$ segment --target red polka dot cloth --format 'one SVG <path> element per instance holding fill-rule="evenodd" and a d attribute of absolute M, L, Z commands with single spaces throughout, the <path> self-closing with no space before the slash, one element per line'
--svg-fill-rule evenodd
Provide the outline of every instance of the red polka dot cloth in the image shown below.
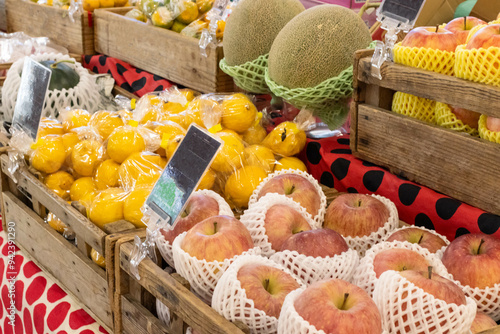
<path fill-rule="evenodd" d="M 8 243 L 7 234 L 3 231 L 0 224 L 0 248 L 2 255 L 0 259 L 0 334 L 45 334 L 49 333 L 62 334 L 89 334 L 108 333 L 90 315 L 78 306 L 73 298 L 68 295 L 46 275 L 16 247 Z M 16 277 L 15 284 L 11 284 L 10 277 Z M 13 251 L 14 256 L 9 263 L 9 256 Z"/>
<path fill-rule="evenodd" d="M 463 234 L 472 233 L 483 233 L 493 235 L 500 238 L 500 217 L 486 212 L 436 192 L 428 188 L 398 177 L 384 169 L 356 158 L 351 154 L 349 135 L 318 140 L 308 140 L 306 148 L 302 153 L 301 159 L 305 161 L 310 173 L 322 183 L 343 192 L 375 193 L 390 199 L 395 203 L 399 211 L 400 219 L 407 223 L 432 229 L 452 240 Z"/>

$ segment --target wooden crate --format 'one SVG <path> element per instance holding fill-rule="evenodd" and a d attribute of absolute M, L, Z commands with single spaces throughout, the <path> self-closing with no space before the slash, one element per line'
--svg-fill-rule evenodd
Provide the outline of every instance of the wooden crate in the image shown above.
<path fill-rule="evenodd" d="M 201 55 L 197 39 L 185 36 L 169 30 L 156 27 L 124 16 L 129 9 L 119 8 L 97 10 L 94 15 L 95 25 L 95 49 L 100 53 L 123 60 L 139 68 L 157 75 L 173 82 L 205 93 L 216 92 L 230 92 L 234 90 L 233 79 L 219 69 L 219 62 L 223 57 L 222 46 L 213 51 L 206 57 Z"/>
<path fill-rule="evenodd" d="M 431 72 L 387 62 L 382 67 L 382 81 L 371 75 L 371 51 L 359 51 L 355 56 L 354 85 L 355 89 L 352 107 L 351 146 L 354 155 L 360 158 L 390 169 L 393 173 L 397 174 L 476 207 L 500 216 L 500 205 L 498 201 L 500 194 L 500 145 L 408 117 L 390 111 L 394 92 L 399 91 L 479 112 L 490 116 L 499 117 L 500 88 L 485 85 Z"/>
<path fill-rule="evenodd" d="M 66 10 L 50 6 L 40 5 L 30 1 L 18 0 L 5 0 L 7 17 L 7 32 L 16 32 L 21 31 L 33 37 L 39 37 L 43 36 L 48 37 L 55 43 L 66 48 L 70 52 L 80 54 L 94 54 L 94 30 L 92 23 L 91 15 L 86 12 L 77 17 L 75 14 L 75 22 L 71 21 Z"/>
<path fill-rule="evenodd" d="M 0 0 L 0 31 L 7 31 L 7 24 L 6 13 L 5 4 L 5 0 Z"/>
<path fill-rule="evenodd" d="M 91 247 L 106 258 L 105 247 L 105 241 L 111 248 L 120 237 L 138 233 L 130 223 L 121 221 L 107 225 L 107 232 L 100 229 L 92 223 L 79 211 L 50 190 L 26 167 L 21 167 L 14 174 L 17 184 L 8 172 L 8 156 L 4 154 L 0 157 L 1 171 L 2 219 L 5 231 L 10 221 L 15 223 L 15 244 L 65 291 L 70 295 L 95 319 L 107 330 L 111 331 L 113 327 L 112 312 L 109 302 L 106 271 L 94 263 L 89 256 Z M 47 211 L 52 212 L 75 232 L 75 242 L 70 242 L 43 221 Z"/>

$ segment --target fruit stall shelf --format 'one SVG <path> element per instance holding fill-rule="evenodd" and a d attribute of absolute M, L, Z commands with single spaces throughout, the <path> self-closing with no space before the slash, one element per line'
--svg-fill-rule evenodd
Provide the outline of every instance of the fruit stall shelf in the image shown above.
<path fill-rule="evenodd" d="M 234 91 L 233 79 L 219 69 L 219 62 L 223 57 L 223 51 L 221 46 L 211 50 L 207 57 L 201 56 L 198 39 L 182 35 L 169 30 L 156 27 L 124 16 L 129 9 L 123 8 L 109 8 L 95 11 L 94 16 L 95 38 L 95 47 L 98 52 L 127 62 L 132 65 L 176 83 L 205 93 L 224 92 L 230 92 Z"/>
<path fill-rule="evenodd" d="M 51 41 L 65 48 L 70 52 L 76 53 L 80 55 L 85 54 L 94 54 L 94 28 L 92 24 L 92 13 L 84 12 L 79 15 L 75 15 L 73 23 L 68 16 L 68 10 L 39 4 L 30 1 L 12 0 L 5 0 L 5 4 L 7 16 L 7 32 L 23 32 L 32 37 L 49 37 Z"/>
<path fill-rule="evenodd" d="M 500 181 L 498 177 L 498 167 L 500 163 L 500 145 L 392 112 L 391 110 L 393 94 L 398 91 L 479 112 L 494 117 L 500 117 L 498 106 L 500 99 L 500 89 L 490 86 L 436 73 L 387 62 L 381 67 L 382 81 L 371 75 L 371 56 L 373 51 L 366 51 L 356 53 L 354 68 L 354 101 L 352 105 L 351 148 L 354 155 L 364 160 L 389 168 L 392 172 L 486 211 L 499 215 L 500 209 L 497 199 L 500 195 Z"/>
<path fill-rule="evenodd" d="M 112 330 L 112 313 L 107 293 L 108 281 L 106 271 L 93 262 L 89 256 L 91 247 L 106 258 L 105 247 L 105 239 L 111 248 L 117 240 L 131 233 L 136 234 L 137 232 L 130 223 L 122 221 L 107 225 L 108 234 L 89 221 L 81 212 L 51 191 L 26 167 L 20 167 L 14 174 L 17 184 L 8 172 L 8 155 L 2 154 L 1 161 L 2 221 L 5 232 L 10 221 L 15 223 L 16 245 L 27 255 L 64 290 L 78 301 L 84 309 L 108 331 Z M 75 243 L 67 240 L 44 221 L 47 210 L 53 213 L 75 232 Z"/>

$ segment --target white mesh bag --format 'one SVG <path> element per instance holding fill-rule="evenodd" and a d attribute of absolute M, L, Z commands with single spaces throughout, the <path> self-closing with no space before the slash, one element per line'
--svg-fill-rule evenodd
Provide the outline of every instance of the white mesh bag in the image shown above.
<path fill-rule="evenodd" d="M 319 228 L 322 226 L 325 213 L 326 213 L 327 203 L 326 196 L 323 191 L 317 180 L 313 176 L 306 172 L 298 170 L 290 169 L 285 170 L 281 170 L 273 173 L 269 175 L 264 179 L 254 191 L 251 196 L 249 202 L 249 208 L 255 204 L 259 200 L 258 195 L 264 186 L 270 180 L 279 175 L 288 174 L 296 174 L 301 176 L 308 180 L 316 189 L 320 197 L 320 207 L 318 213 L 314 216 L 312 218 L 314 222 L 314 227 Z"/>
<path fill-rule="evenodd" d="M 155 241 L 158 249 L 163 258 L 171 267 L 175 268 L 174 263 L 172 248 L 172 244 L 166 240 L 162 233 L 157 233 L 157 237 Z M 234 214 L 227 202 L 218 194 L 211 190 L 197 190 L 192 194 L 204 194 L 216 200 L 219 205 L 219 215 L 224 215 L 234 217 Z M 170 229 L 174 227 L 169 226 Z"/>
<path fill-rule="evenodd" d="M 294 302 L 302 292 L 304 292 L 305 288 L 299 288 L 288 295 L 285 300 L 283 305 L 278 324 L 278 334 L 325 334 L 324 330 L 319 330 L 313 325 L 312 325 L 301 317 L 297 312 L 294 306 Z M 338 333 L 341 334 L 356 334 L 354 333 Z M 382 334 L 388 334 L 385 330 Z"/>
<path fill-rule="evenodd" d="M 373 197 L 381 201 L 386 206 L 389 211 L 390 215 L 386 223 L 377 230 L 369 235 L 360 237 L 356 237 L 344 236 L 344 238 L 348 244 L 350 248 L 354 249 L 359 252 L 360 257 L 363 257 L 366 251 L 376 244 L 386 239 L 386 237 L 399 227 L 399 217 L 397 209 L 394 203 L 390 200 L 382 196 L 372 194 Z"/>
<path fill-rule="evenodd" d="M 158 317 L 163 324 L 167 326 L 170 326 L 170 313 L 169 308 L 158 299 L 156 299 L 156 309 Z"/>
<path fill-rule="evenodd" d="M 248 209 L 244 213 L 240 218 L 240 220 L 248 229 L 256 246 L 260 247 L 262 251 L 262 255 L 268 257 L 276 252 L 276 251 L 272 249 L 272 245 L 269 241 L 266 231 L 265 224 L 265 220 L 268 209 L 275 205 L 279 204 L 286 205 L 302 214 L 311 227 L 311 229 L 315 229 L 315 225 L 310 214 L 299 204 L 286 196 L 274 193 L 269 193 L 262 197 Z"/>
<path fill-rule="evenodd" d="M 231 321 L 240 321 L 246 324 L 249 328 L 251 334 L 273 334 L 277 333 L 278 318 L 266 315 L 264 312 L 254 307 L 254 301 L 248 298 L 245 291 L 241 286 L 237 276 L 239 269 L 246 264 L 260 264 L 275 267 L 289 273 L 289 271 L 267 258 L 260 256 L 254 256 L 249 255 L 239 257 L 228 269 L 221 277 L 214 291 L 212 302 L 212 307 L 219 313 L 227 319 Z M 302 286 L 301 282 L 298 278 L 294 277 L 298 283 Z"/>
<path fill-rule="evenodd" d="M 476 314 L 476 305 L 472 298 L 466 297 L 466 305 L 449 304 L 442 300 L 436 298 L 415 285 L 402 276 L 397 272 L 392 270 L 383 273 L 376 285 L 373 298 L 380 311 L 384 328 L 388 333 L 429 334 L 466 334 L 470 333 L 470 328 Z"/>
<path fill-rule="evenodd" d="M 351 248 L 346 251 L 332 257 L 313 257 L 300 254 L 296 251 L 287 250 L 275 253 L 269 258 L 286 268 L 302 280 L 304 284 L 308 285 L 321 280 L 336 278 L 351 282 L 355 270 L 359 263 L 359 256 L 357 252 Z"/>
<path fill-rule="evenodd" d="M 177 272 L 183 277 L 188 280 L 191 286 L 191 290 L 202 300 L 210 306 L 211 303 L 213 291 L 219 279 L 227 269 L 238 257 L 246 255 L 260 255 L 260 248 L 256 247 L 244 252 L 240 255 L 237 255 L 230 259 L 225 259 L 223 262 L 200 260 L 184 251 L 180 246 L 185 237 L 188 232 L 184 232 L 174 240 L 172 250 Z"/>
<path fill-rule="evenodd" d="M 435 253 L 438 257 L 440 259 L 441 259 L 444 252 L 447 247 L 450 243 L 450 242 L 445 236 L 438 233 L 434 230 L 429 229 L 422 227 L 410 225 L 406 226 L 404 226 L 397 229 L 392 232 L 392 233 L 388 234 L 384 240 L 385 241 L 393 234 L 401 230 L 410 229 L 418 229 L 420 230 L 429 232 L 441 238 L 446 244 L 446 246 L 444 246 L 439 250 Z"/>
<path fill-rule="evenodd" d="M 383 242 L 376 245 L 366 252 L 366 256 L 361 259 L 359 264 L 355 270 L 352 281 L 354 284 L 364 289 L 371 296 L 373 295 L 373 291 L 378 280 L 375 273 L 373 262 L 377 254 L 385 250 L 401 248 L 411 250 L 423 256 L 428 261 L 430 266 L 432 266 L 435 273 L 446 278 L 451 278 L 446 268 L 436 254 L 430 253 L 430 251 L 416 244 L 408 242 L 393 241 L 391 242 Z"/>
<path fill-rule="evenodd" d="M 500 284 L 496 284 L 493 286 L 482 289 L 478 288 L 473 288 L 468 285 L 464 286 L 459 281 L 455 280 L 450 273 L 450 278 L 463 290 L 466 295 L 476 301 L 478 311 L 485 313 L 496 321 L 500 321 Z"/>
<path fill-rule="evenodd" d="M 69 107 L 73 109 L 82 109 L 87 110 L 92 113 L 97 110 L 100 100 L 100 95 L 95 80 L 83 66 L 72 58 L 70 56 L 56 53 L 48 53 L 29 56 L 36 61 L 55 60 L 53 61 L 68 60 L 75 61 L 75 64 L 65 63 L 76 71 L 80 78 L 80 82 L 75 87 L 68 89 L 48 91 L 46 97 L 44 106 L 42 116 L 48 117 L 57 118 L 59 110 Z M 21 76 L 19 75 L 22 71 L 25 58 L 21 58 L 13 64 L 8 73 L 2 89 L 2 105 L 5 121 L 11 121 L 13 116 L 14 110 L 21 81 Z"/>

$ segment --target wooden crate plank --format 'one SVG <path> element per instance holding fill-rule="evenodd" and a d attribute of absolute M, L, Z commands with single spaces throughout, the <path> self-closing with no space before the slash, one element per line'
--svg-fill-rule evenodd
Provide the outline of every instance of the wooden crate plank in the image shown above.
<path fill-rule="evenodd" d="M 189 325 L 205 334 L 241 334 L 245 333 L 234 324 L 228 321 L 203 302 L 170 275 L 166 274 L 160 267 L 147 258 L 141 262 L 138 269 L 141 277 L 141 285 L 170 308 L 171 312 L 175 313 Z M 133 247 L 133 243 L 121 244 L 120 255 L 120 267 L 130 276 L 129 264 L 130 257 Z"/>
<path fill-rule="evenodd" d="M 75 16 L 75 22 L 72 22 L 68 16 L 68 11 L 57 7 L 39 5 L 30 1 L 12 0 L 6 0 L 7 24 L 7 28 L 8 32 L 22 31 L 30 36 L 37 37 L 45 36 L 50 38 L 55 43 L 68 49 L 68 51 L 80 54 L 94 54 L 94 30 L 91 24 L 89 27 L 88 13 L 85 13 L 79 16 Z"/>
<path fill-rule="evenodd" d="M 125 295 L 121 297 L 122 301 L 122 305 L 124 333 L 129 334 L 170 334 L 167 328 L 159 319 L 154 316 L 145 308 L 139 303 L 133 300 L 130 295 Z"/>
<path fill-rule="evenodd" d="M 383 65 L 381 70 L 383 79 L 379 80 L 371 75 L 371 57 L 360 58 L 357 80 L 372 85 L 379 86 L 396 91 L 400 91 L 440 102 L 456 105 L 463 108 L 500 118 L 500 110 L 497 105 L 500 100 L 500 88 L 464 80 L 454 77 L 387 62 Z"/>
<path fill-rule="evenodd" d="M 2 199 L 4 206 L 4 220 L 16 222 L 16 244 L 33 259 L 35 263 L 47 273 L 68 293 L 83 304 L 84 308 L 109 331 L 112 326 L 111 308 L 107 297 L 107 285 L 105 272 L 88 258 L 82 256 L 79 250 L 46 224 L 43 220 L 13 195 L 9 192 L 2 192 Z"/>
<path fill-rule="evenodd" d="M 0 30 L 5 31 L 7 31 L 7 20 L 6 15 L 5 0 L 0 0 Z M 0 84 L 1 86 L 1 82 Z"/>
<path fill-rule="evenodd" d="M 84 241 L 101 254 L 105 255 L 104 244 L 104 238 L 107 234 L 88 220 L 79 212 L 49 189 L 24 167 L 21 167 L 16 173 L 16 177 L 18 181 L 18 186 L 33 197 L 37 199 L 40 203 L 56 215 L 60 219 L 74 230 L 79 239 Z M 2 171 L 7 174 L 7 156 L 2 154 L 1 161 Z"/>
<path fill-rule="evenodd" d="M 479 334 L 500 334 L 500 326 L 498 326 L 493 328 L 492 328 L 485 331 L 480 332 Z"/>
<path fill-rule="evenodd" d="M 164 29 L 152 26 L 142 22 L 124 17 L 122 10 L 97 10 L 94 15 L 95 23 L 95 47 L 98 52 L 123 60 L 137 67 L 163 77 L 168 80 L 203 92 L 232 91 L 233 85 L 231 78 L 219 70 L 218 64 L 219 58 L 222 54 L 220 48 L 207 57 L 203 57 L 200 52 L 197 39 L 189 37 Z"/>
<path fill-rule="evenodd" d="M 357 133 L 358 139 L 356 156 L 383 166 L 389 167 L 396 171 L 404 171 L 405 175 L 414 181 L 489 212 L 500 214 L 500 206 L 497 201 L 500 196 L 500 180 L 498 176 L 498 166 L 500 166 L 500 145 L 483 141 L 465 134 L 425 123 L 418 120 L 375 107 L 362 104 L 358 106 L 358 128 Z"/>

